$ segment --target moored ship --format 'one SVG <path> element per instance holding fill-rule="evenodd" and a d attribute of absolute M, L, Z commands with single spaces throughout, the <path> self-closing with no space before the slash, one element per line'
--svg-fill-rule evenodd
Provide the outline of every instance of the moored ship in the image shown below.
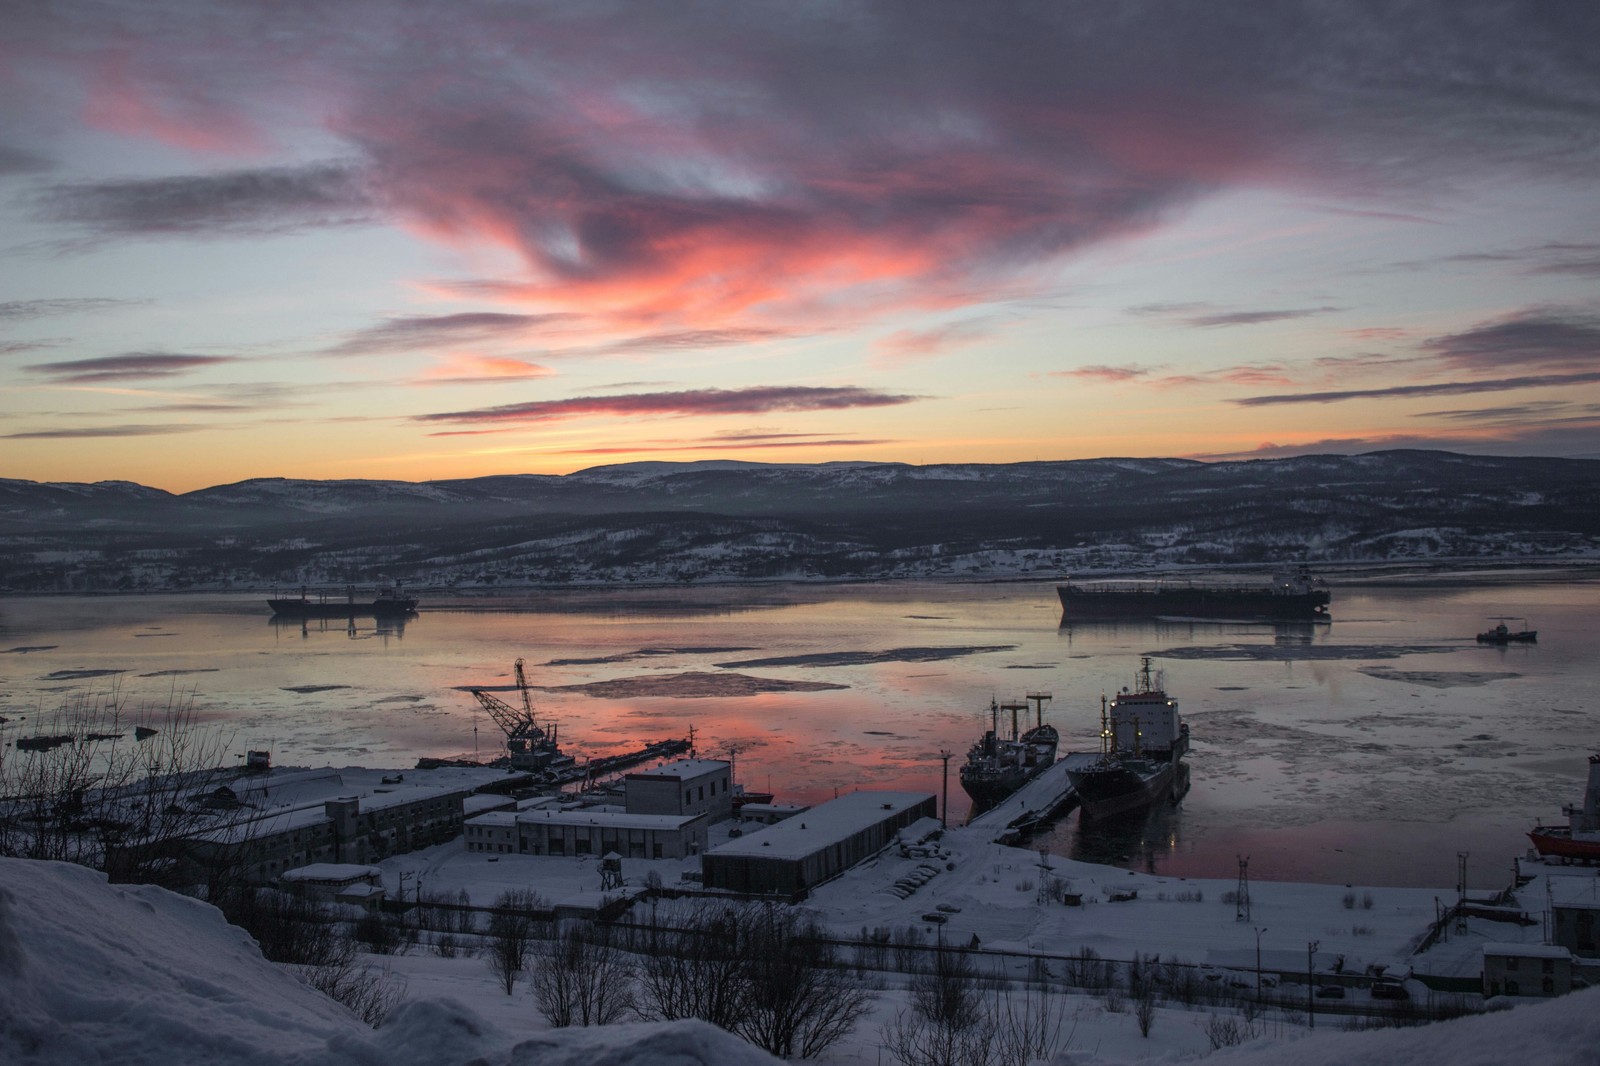
<path fill-rule="evenodd" d="M 1275 575 L 1269 584 L 1230 585 L 1161 581 L 1074 583 L 1069 581 L 1056 587 L 1063 610 L 1062 624 L 1077 620 L 1161 617 L 1177 617 L 1317 621 L 1326 619 L 1331 596 L 1324 582 L 1314 577 L 1305 566 L 1294 571 Z"/>
<path fill-rule="evenodd" d="M 313 598 L 303 586 L 300 596 L 295 598 L 268 598 L 268 605 L 275 614 L 299 617 L 333 617 L 374 616 L 383 617 L 409 614 L 416 611 L 418 603 L 417 598 L 405 596 L 397 584 L 379 588 L 372 600 L 357 601 L 355 586 L 348 586 L 343 600 L 324 593 Z"/>
<path fill-rule="evenodd" d="M 1102 696 L 1101 755 L 1092 764 L 1068 769 L 1084 818 L 1095 819 L 1145 808 L 1159 801 L 1181 799 L 1185 778 L 1181 773 L 1181 762 L 1189 747 L 1189 729 L 1181 719 L 1177 701 L 1168 696 L 1159 680 L 1152 680 L 1149 657 L 1145 657 L 1133 691 L 1125 688 L 1107 704 Z"/>
<path fill-rule="evenodd" d="M 1568 818 L 1568 825 L 1537 825 L 1528 835 L 1539 855 L 1567 860 L 1600 861 L 1600 754 L 1590 754 L 1589 759 L 1589 772 L 1583 805 L 1564 805 L 1563 812 Z"/>
<path fill-rule="evenodd" d="M 1029 692 L 1027 696 L 1028 703 L 1012 702 L 1002 705 L 991 699 L 991 729 L 971 748 L 959 774 L 961 785 L 973 802 L 973 813 L 981 813 L 997 805 L 1055 762 L 1059 738 L 1056 728 L 1043 722 L 1043 704 L 1053 697 L 1049 692 Z M 1034 706 L 1036 722 L 1033 727 L 1019 734 L 1019 712 L 1028 709 L 1030 703 Z M 1001 736 L 999 715 L 1002 710 L 1011 711 L 1010 737 Z"/>
<path fill-rule="evenodd" d="M 1491 644 L 1532 643 L 1537 642 L 1537 631 L 1528 629 L 1525 619 L 1508 616 L 1494 616 L 1498 624 L 1490 630 L 1478 633 L 1476 637 L 1476 642 Z M 1523 628 L 1515 631 L 1506 625 L 1506 621 L 1523 621 Z"/>

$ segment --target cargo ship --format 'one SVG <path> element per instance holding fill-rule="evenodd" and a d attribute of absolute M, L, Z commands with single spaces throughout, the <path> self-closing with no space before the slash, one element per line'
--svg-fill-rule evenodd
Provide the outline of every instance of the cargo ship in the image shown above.
<path fill-rule="evenodd" d="M 1568 817 L 1568 825 L 1537 825 L 1528 835 L 1538 853 L 1542 856 L 1557 858 L 1566 861 L 1577 859 L 1587 862 L 1600 861 L 1600 754 L 1591 754 L 1588 759 L 1589 772 L 1583 805 L 1564 805 L 1562 813 Z"/>
<path fill-rule="evenodd" d="M 1270 583 L 1232 585 L 1163 581 L 1065 583 L 1056 587 L 1063 611 L 1062 625 L 1074 621 L 1124 618 L 1175 617 L 1309 621 L 1327 620 L 1331 595 L 1324 582 L 1312 576 L 1308 569 L 1302 566 L 1295 571 L 1274 575 Z"/>
<path fill-rule="evenodd" d="M 1093 763 L 1068 770 L 1084 819 L 1091 820 L 1146 808 L 1159 801 L 1175 802 L 1181 798 L 1187 778 L 1179 773 L 1181 762 L 1189 747 L 1189 728 L 1182 722 L 1177 701 L 1168 696 L 1160 679 L 1152 679 L 1149 656 L 1144 658 L 1133 689 L 1123 688 L 1108 704 L 1102 695 L 1101 722 L 1101 754 Z"/>
<path fill-rule="evenodd" d="M 344 598 L 330 597 L 325 592 L 313 598 L 303 586 L 297 598 L 269 598 L 267 602 L 274 614 L 297 617 L 311 617 L 340 618 L 358 616 L 386 617 L 410 614 L 416 611 L 418 603 L 417 598 L 405 596 L 397 584 L 379 588 L 372 600 L 357 601 L 355 586 L 348 587 Z"/>
<path fill-rule="evenodd" d="M 1029 692 L 1026 703 L 1012 702 L 1002 705 L 991 699 L 991 727 L 970 750 L 959 774 L 961 785 L 973 802 L 973 815 L 993 808 L 1055 762 L 1059 738 L 1056 728 L 1043 722 L 1043 705 L 1053 697 L 1049 692 Z M 1029 709 L 1031 703 L 1037 721 L 1033 727 L 1019 734 L 1019 712 Z M 1003 709 L 1011 712 L 1011 728 L 1009 738 L 1000 734 L 1000 713 Z"/>

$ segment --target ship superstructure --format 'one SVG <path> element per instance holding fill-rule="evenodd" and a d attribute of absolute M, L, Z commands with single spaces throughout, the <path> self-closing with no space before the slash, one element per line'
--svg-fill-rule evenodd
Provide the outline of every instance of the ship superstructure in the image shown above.
<path fill-rule="evenodd" d="M 1055 762 L 1059 738 L 1057 729 L 1043 721 L 1043 705 L 1053 697 L 1049 692 L 1028 692 L 1025 702 L 1009 702 L 1003 705 L 991 698 L 991 727 L 970 750 L 959 774 L 962 786 L 972 800 L 974 813 L 980 813 L 993 807 Z M 1019 734 L 1019 714 L 1031 708 L 1035 718 L 1035 725 Z M 1010 735 L 1001 734 L 1001 711 L 1010 711 Z"/>
<path fill-rule="evenodd" d="M 1189 747 L 1189 728 L 1181 719 L 1178 702 L 1165 692 L 1162 681 L 1152 676 L 1149 656 L 1144 658 L 1133 689 L 1124 688 L 1108 702 L 1102 695 L 1100 757 L 1089 765 L 1068 770 L 1085 818 L 1093 819 L 1140 809 L 1162 800 L 1175 801 L 1181 797 L 1179 766 Z"/>

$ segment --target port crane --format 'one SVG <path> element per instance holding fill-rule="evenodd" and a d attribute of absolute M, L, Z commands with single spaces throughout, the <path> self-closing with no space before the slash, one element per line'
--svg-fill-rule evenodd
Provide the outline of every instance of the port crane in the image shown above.
<path fill-rule="evenodd" d="M 515 661 L 514 673 L 516 684 L 521 697 L 521 708 L 517 707 L 484 690 L 474 689 L 470 692 L 506 735 L 506 747 L 512 767 L 520 769 L 540 769 L 550 762 L 556 750 L 555 725 L 549 733 L 536 722 L 522 657 Z"/>

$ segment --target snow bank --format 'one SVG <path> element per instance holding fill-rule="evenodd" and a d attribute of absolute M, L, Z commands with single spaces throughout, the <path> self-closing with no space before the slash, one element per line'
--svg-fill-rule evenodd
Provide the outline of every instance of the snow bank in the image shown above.
<path fill-rule="evenodd" d="M 714 1027 L 696 1021 L 509 1034 L 454 998 L 431 998 L 405 1003 L 376 1032 L 262 957 L 253 942 L 208 906 L 149 886 L 109 886 L 98 873 L 70 865 L 0 858 L 0 1063 L 17 1066 L 469 1066 L 774 1066 L 777 1060 Z M 1600 1066 L 1600 989 L 1590 989 L 1557 1000 L 1415 1029 L 1350 1033 L 1321 1030 L 1282 1042 L 1261 1041 L 1207 1056 L 1207 1066 L 1348 1066 L 1499 1066 L 1512 1061 L 1548 1066 Z M 1104 1065 L 1174 1058 L 1172 1042 L 1149 1040 L 1150 1055 L 1132 1054 L 1109 1027 L 1128 1018 L 1079 1016 L 1071 1049 L 1058 1057 L 1056 1066 Z M 882 1062 L 872 1031 L 861 1031 L 830 1062 Z M 1165 1011 L 1154 1035 L 1185 1023 L 1199 1025 L 1201 1015 Z M 484 975 L 483 996 L 498 997 L 481 965 L 469 969 Z"/>
<path fill-rule="evenodd" d="M 0 1064 L 25 1066 L 464 1066 L 468 1063 L 555 1066 L 767 1066 L 778 1061 L 730 1034 L 698 1021 L 553 1031 L 519 1043 L 455 1000 L 439 999 L 405 1003 L 376 1032 L 284 969 L 266 961 L 253 941 L 208 905 L 153 887 L 108 885 L 103 875 L 74 865 L 0 858 Z"/>

